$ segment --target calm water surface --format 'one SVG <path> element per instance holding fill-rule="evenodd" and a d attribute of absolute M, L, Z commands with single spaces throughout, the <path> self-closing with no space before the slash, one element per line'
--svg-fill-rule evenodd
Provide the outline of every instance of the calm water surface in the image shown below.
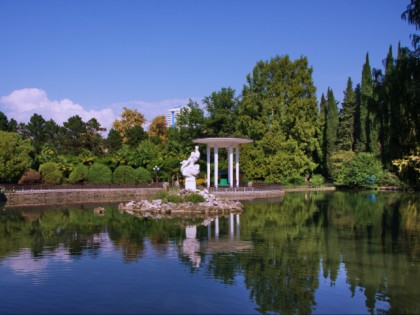
<path fill-rule="evenodd" d="M 420 314 L 420 194 L 366 192 L 287 193 L 282 199 L 245 201 L 245 212 L 241 214 L 206 218 L 141 218 L 119 213 L 116 205 L 105 205 L 105 216 L 98 216 L 93 213 L 94 205 L 26 208 L 6 208 L 0 212 L 0 313 L 38 314 L 117 313 L 169 313 L 314 314 L 388 314 Z"/>

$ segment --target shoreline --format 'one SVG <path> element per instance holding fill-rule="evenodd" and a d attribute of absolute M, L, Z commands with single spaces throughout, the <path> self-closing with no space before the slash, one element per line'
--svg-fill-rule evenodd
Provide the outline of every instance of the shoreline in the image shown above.
<path fill-rule="evenodd" d="M 150 198 L 164 188 L 96 188 L 94 189 L 87 188 L 83 189 L 58 189 L 6 192 L 0 194 L 0 201 L 5 201 L 5 207 L 35 206 L 92 203 L 115 203 Z M 279 197 L 288 192 L 311 191 L 333 191 L 337 188 L 333 186 L 327 187 L 303 187 L 278 189 L 274 190 L 254 189 L 250 188 L 228 189 L 225 188 L 211 191 L 212 194 L 229 199 L 240 200 L 246 200 L 264 198 Z"/>

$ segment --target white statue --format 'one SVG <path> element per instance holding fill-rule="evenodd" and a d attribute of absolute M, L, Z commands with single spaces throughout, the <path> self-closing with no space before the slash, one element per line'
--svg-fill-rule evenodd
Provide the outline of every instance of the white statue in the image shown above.
<path fill-rule="evenodd" d="M 186 160 L 181 161 L 181 172 L 182 174 L 185 178 L 185 188 L 188 189 L 192 190 L 196 190 L 196 183 L 195 179 L 198 175 L 200 170 L 200 166 L 197 164 L 195 164 L 198 160 L 200 156 L 200 152 L 198 150 L 198 146 L 195 146 L 195 151 L 191 153 L 190 157 Z"/>

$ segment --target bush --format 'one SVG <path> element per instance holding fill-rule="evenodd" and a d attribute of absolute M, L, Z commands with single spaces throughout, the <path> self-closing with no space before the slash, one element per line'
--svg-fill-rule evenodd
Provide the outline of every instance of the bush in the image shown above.
<path fill-rule="evenodd" d="M 325 182 L 325 180 L 323 176 L 319 174 L 314 174 L 311 178 L 310 182 L 311 184 L 312 185 L 316 187 L 322 186 Z"/>
<path fill-rule="evenodd" d="M 146 169 L 142 167 L 138 167 L 135 171 L 136 177 L 136 182 L 139 183 L 149 183 L 152 181 L 152 177 L 149 171 Z"/>
<path fill-rule="evenodd" d="M 345 175 L 344 180 L 344 184 L 349 186 L 370 187 L 374 187 L 382 183 L 384 178 L 384 172 L 382 167 L 382 163 L 371 153 L 358 153 L 351 162 L 347 167 L 346 165 L 344 171 Z"/>
<path fill-rule="evenodd" d="M 294 176 L 290 178 L 289 177 L 288 181 L 290 184 L 298 186 L 301 186 L 305 184 L 305 179 L 301 176 Z"/>
<path fill-rule="evenodd" d="M 192 193 L 185 196 L 185 201 L 187 202 L 191 202 L 195 204 L 206 201 L 205 200 L 205 198 L 201 195 L 197 193 Z"/>
<path fill-rule="evenodd" d="M 133 184 L 137 182 L 137 175 L 135 171 L 131 166 L 121 165 L 115 169 L 115 170 L 113 174 L 113 179 L 114 183 L 123 184 L 129 184 L 127 183 Z"/>
<path fill-rule="evenodd" d="M 112 183 L 112 173 L 111 169 L 107 166 L 99 163 L 95 163 L 90 167 L 88 175 L 88 180 L 90 183 L 101 184 L 108 184 Z"/>
<path fill-rule="evenodd" d="M 78 164 L 70 174 L 68 180 L 69 183 L 72 184 L 79 183 L 87 181 L 89 172 L 89 168 L 85 165 L 82 164 Z"/>
<path fill-rule="evenodd" d="M 40 165 L 39 170 L 40 173 L 44 182 L 50 184 L 59 184 L 62 182 L 63 178 L 63 174 L 58 164 L 54 162 L 47 162 L 45 163 Z"/>
<path fill-rule="evenodd" d="M 27 169 L 22 176 L 18 182 L 20 184 L 31 184 L 40 182 L 42 178 L 40 173 L 37 171 L 33 169 Z"/>

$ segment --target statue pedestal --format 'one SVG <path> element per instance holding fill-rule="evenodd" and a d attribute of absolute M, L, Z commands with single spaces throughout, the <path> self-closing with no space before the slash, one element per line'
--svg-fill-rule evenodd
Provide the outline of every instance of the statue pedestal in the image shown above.
<path fill-rule="evenodd" d="M 185 180 L 185 189 L 189 190 L 196 191 L 196 178 L 194 177 L 186 177 Z"/>

